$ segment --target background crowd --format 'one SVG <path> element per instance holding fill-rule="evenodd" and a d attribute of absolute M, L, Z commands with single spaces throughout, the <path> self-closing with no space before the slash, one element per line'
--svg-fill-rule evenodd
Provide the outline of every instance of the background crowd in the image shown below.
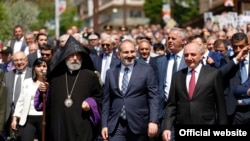
<path fill-rule="evenodd" d="M 42 107 L 47 106 L 46 121 L 46 139 L 56 141 L 83 141 L 102 140 L 119 141 L 174 140 L 174 125 L 214 125 L 218 124 L 241 125 L 250 124 L 250 113 L 249 66 L 249 54 L 250 24 L 247 24 L 246 29 L 241 29 L 230 26 L 219 28 L 212 28 L 206 25 L 202 28 L 187 27 L 183 28 L 154 25 L 146 26 L 140 25 L 133 27 L 122 26 L 116 29 L 110 25 L 105 25 L 102 32 L 94 31 L 92 27 L 86 27 L 81 30 L 77 26 L 72 26 L 58 39 L 48 36 L 46 28 L 30 31 L 24 31 L 22 25 L 16 25 L 13 29 L 13 38 L 6 44 L 0 50 L 1 59 L 0 69 L 2 74 L 0 88 L 0 101 L 4 101 L 0 104 L 0 134 L 3 140 L 9 140 L 14 139 L 27 141 L 37 139 L 41 140 L 42 117 L 43 113 Z M 43 92 L 47 94 L 46 105 L 41 104 Z"/>

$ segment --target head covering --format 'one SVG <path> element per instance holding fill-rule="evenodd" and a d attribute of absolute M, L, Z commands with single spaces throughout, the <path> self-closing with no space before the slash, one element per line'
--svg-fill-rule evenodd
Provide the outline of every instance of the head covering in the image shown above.
<path fill-rule="evenodd" d="M 125 26 L 123 25 L 119 27 L 119 30 L 122 31 L 127 31 L 129 29 Z"/>
<path fill-rule="evenodd" d="M 104 30 L 112 30 L 114 28 L 110 25 L 105 25 L 104 28 Z"/>
<path fill-rule="evenodd" d="M 100 37 L 100 35 L 99 34 L 95 32 L 92 32 L 88 34 L 88 40 L 90 40 L 99 39 Z"/>
<path fill-rule="evenodd" d="M 6 54 L 10 54 L 11 53 L 12 55 L 13 51 L 11 47 L 3 47 L 0 51 L 0 53 Z"/>
<path fill-rule="evenodd" d="M 51 76 L 60 75 L 62 73 L 66 73 L 64 72 L 68 69 L 66 65 L 65 60 L 68 56 L 74 53 L 80 52 L 82 57 L 82 64 L 80 69 L 85 69 L 94 70 L 93 64 L 91 59 L 86 49 L 81 45 L 79 41 L 77 41 L 74 37 L 70 35 L 66 43 L 64 48 L 57 61 L 55 64 L 54 68 L 52 68 Z"/>

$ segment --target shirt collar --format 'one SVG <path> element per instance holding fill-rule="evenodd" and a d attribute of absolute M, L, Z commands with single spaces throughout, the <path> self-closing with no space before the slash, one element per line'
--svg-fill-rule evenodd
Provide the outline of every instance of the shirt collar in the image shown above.
<path fill-rule="evenodd" d="M 195 72 L 200 72 L 202 65 L 200 62 L 196 67 L 195 69 L 194 67 Z M 188 71 L 189 73 L 192 69 L 188 67 Z"/>

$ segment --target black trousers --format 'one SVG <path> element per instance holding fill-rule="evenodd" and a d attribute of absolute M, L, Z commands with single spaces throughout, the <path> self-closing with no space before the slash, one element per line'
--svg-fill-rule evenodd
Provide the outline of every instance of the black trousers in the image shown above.
<path fill-rule="evenodd" d="M 24 141 L 34 141 L 35 138 L 39 140 L 40 141 L 41 141 L 42 137 L 42 116 L 29 116 L 28 115 L 27 120 L 25 125 L 20 127 L 21 140 Z"/>
<path fill-rule="evenodd" d="M 250 105 L 240 105 L 242 106 L 237 106 L 235 112 L 235 113 L 232 120 L 233 125 L 250 125 Z"/>

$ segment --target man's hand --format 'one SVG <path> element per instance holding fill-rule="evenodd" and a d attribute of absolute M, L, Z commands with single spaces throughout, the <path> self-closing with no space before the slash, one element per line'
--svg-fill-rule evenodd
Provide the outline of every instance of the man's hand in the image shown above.
<path fill-rule="evenodd" d="M 163 141 L 170 141 L 171 137 L 171 131 L 169 130 L 164 130 L 162 134 L 162 137 Z"/>
<path fill-rule="evenodd" d="M 150 122 L 149 121 L 148 128 L 148 135 L 149 137 L 153 137 L 156 136 L 156 135 L 158 131 L 158 125 L 156 123 Z"/>
<path fill-rule="evenodd" d="M 90 108 L 89 104 L 85 101 L 83 101 L 82 106 L 83 111 L 89 111 L 90 109 Z"/>
<path fill-rule="evenodd" d="M 101 134 L 103 139 L 106 140 L 108 140 L 108 129 L 109 128 L 106 127 L 102 128 Z"/>
<path fill-rule="evenodd" d="M 11 124 L 11 128 L 14 130 L 18 130 L 17 127 L 17 117 L 13 117 Z"/>
<path fill-rule="evenodd" d="M 248 46 L 246 46 L 243 48 L 241 50 L 237 55 L 235 58 L 236 60 L 240 62 L 241 61 L 245 60 L 245 59 L 247 56 L 249 52 L 250 48 L 249 44 Z"/>
<path fill-rule="evenodd" d="M 41 82 L 39 86 L 39 91 L 44 92 L 46 92 L 49 85 L 49 83 L 47 82 Z"/>
<path fill-rule="evenodd" d="M 213 59 L 211 57 L 207 57 L 207 61 L 206 59 L 207 64 L 213 65 L 215 63 Z"/>

